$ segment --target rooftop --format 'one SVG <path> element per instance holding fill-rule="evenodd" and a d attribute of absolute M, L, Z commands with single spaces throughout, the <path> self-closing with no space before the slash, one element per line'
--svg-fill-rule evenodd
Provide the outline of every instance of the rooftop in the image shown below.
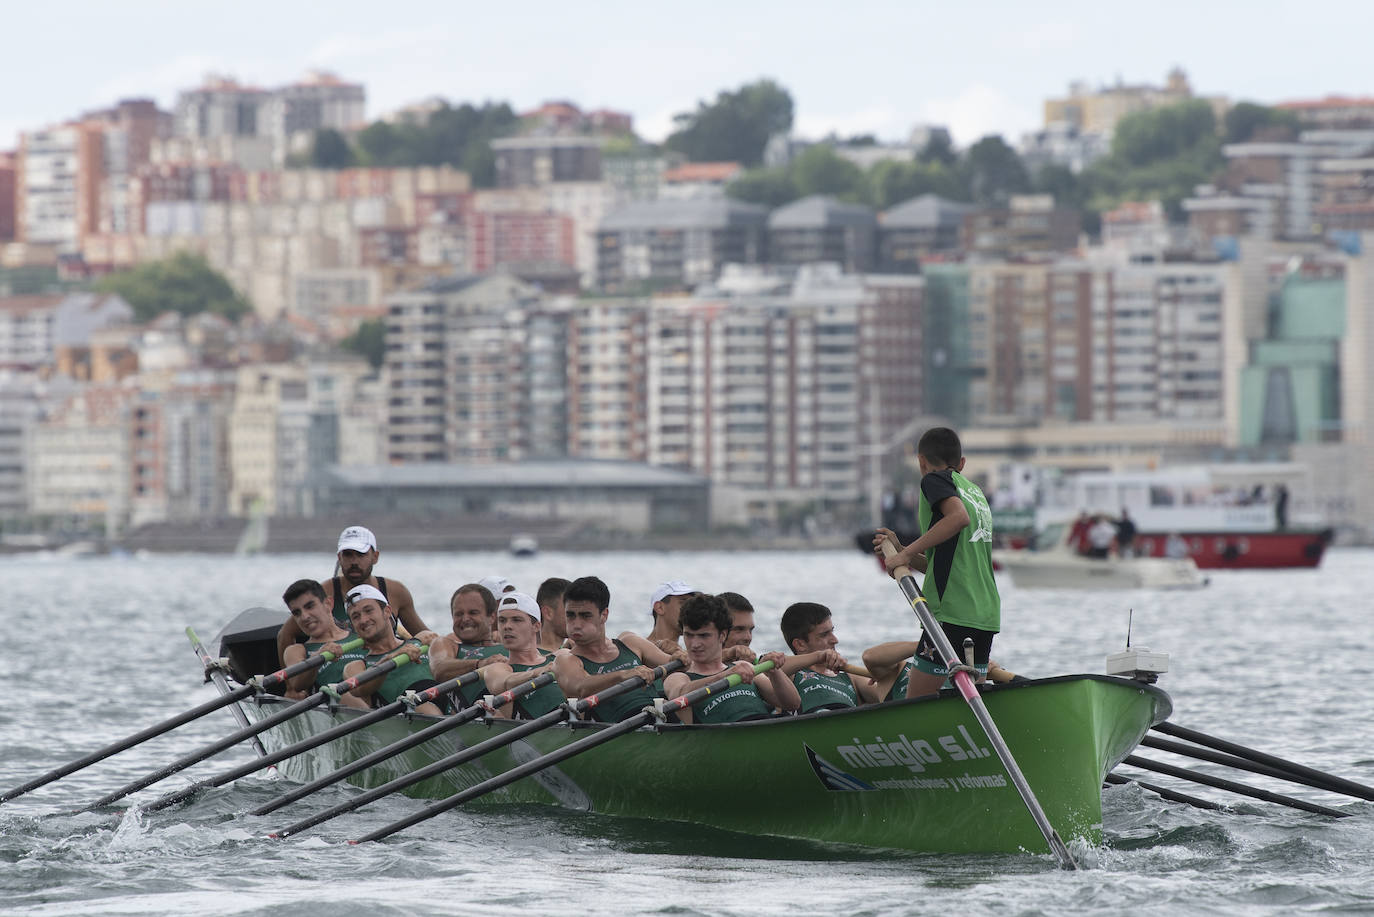
<path fill-rule="evenodd" d="M 770 228 L 797 229 L 808 229 L 840 226 L 864 228 L 876 226 L 876 216 L 870 208 L 861 205 L 844 203 L 828 196 L 812 195 L 774 210 L 768 220 Z"/>
<path fill-rule="evenodd" d="M 767 209 L 760 205 L 745 203 L 726 198 L 642 201 L 633 203 L 608 215 L 600 224 L 599 231 L 614 231 L 644 229 L 713 229 L 736 225 L 764 226 L 768 219 Z"/>
<path fill-rule="evenodd" d="M 976 209 L 973 205 L 945 199 L 933 194 L 925 194 L 898 204 L 883 213 L 881 219 L 884 226 L 888 228 L 922 227 L 961 222 L 964 215 Z"/>

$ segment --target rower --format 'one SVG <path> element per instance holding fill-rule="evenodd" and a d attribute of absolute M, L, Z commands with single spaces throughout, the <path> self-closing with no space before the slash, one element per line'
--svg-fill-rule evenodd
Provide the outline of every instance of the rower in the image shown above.
<path fill-rule="evenodd" d="M 718 597 L 724 604 L 731 617 L 731 623 L 725 640 L 726 660 L 739 659 L 752 662 L 756 659 L 751 648 L 752 638 L 755 627 L 754 608 L 747 598 L 737 592 L 721 592 Z M 736 646 L 742 648 L 731 653 Z M 744 655 L 744 651 L 748 651 L 748 656 Z"/>
<path fill-rule="evenodd" d="M 892 641 L 865 649 L 862 655 L 864 667 L 870 672 L 876 694 L 883 702 L 905 699 L 910 674 L 914 666 L 913 657 L 919 647 L 919 641 Z"/>
<path fill-rule="evenodd" d="M 542 582 L 535 597 L 540 609 L 542 625 L 539 640 L 539 648 L 550 653 L 562 648 L 567 637 L 564 613 L 564 595 L 571 581 L 557 577 L 550 577 Z"/>
<path fill-rule="evenodd" d="M 350 630 L 339 626 L 330 612 L 322 585 L 314 579 L 302 579 L 291 584 L 281 596 L 292 617 L 308 640 L 303 644 L 294 642 L 283 652 L 284 664 L 289 667 L 304 660 L 306 656 L 326 652 L 335 657 L 316 669 L 304 672 L 289 679 L 285 694 L 289 699 L 300 700 L 320 686 L 334 684 L 344 678 L 343 672 L 347 662 L 364 659 L 365 652 L 361 648 L 345 651 L 339 645 L 350 637 Z M 367 704 L 349 694 L 340 698 L 346 704 L 365 708 Z"/>
<path fill-rule="evenodd" d="M 672 653 L 677 646 L 681 633 L 679 618 L 682 602 L 701 593 L 683 581 L 668 581 L 659 585 L 651 596 L 651 613 L 654 621 L 653 628 L 648 639 L 665 652 Z"/>
<path fill-rule="evenodd" d="M 643 678 L 646 686 L 652 684 L 654 677 L 652 667 L 667 664 L 672 658 L 648 640 L 636 634 L 625 632 L 617 640 L 606 637 L 606 626 L 609 615 L 610 595 L 608 587 L 598 577 L 588 576 L 573 580 L 565 595 L 565 612 L 570 648 L 557 653 L 554 672 L 563 691 L 568 698 L 585 698 L 635 676 Z M 643 687 L 592 708 L 592 717 L 603 722 L 617 722 L 640 711 L 656 698 L 652 687 Z"/>
<path fill-rule="evenodd" d="M 860 678 L 843 671 L 848 662 L 834 649 L 838 643 L 830 610 L 820 603 L 800 602 L 789 606 L 782 615 L 781 630 L 788 647 L 795 655 L 789 657 L 784 667 L 800 693 L 802 713 L 853 707 L 863 703 L 876 703 L 879 699 L 876 689 L 867 678 Z"/>
<path fill-rule="evenodd" d="M 516 588 L 507 578 L 493 574 L 478 580 L 478 585 L 481 585 L 498 598 L 502 595 L 516 590 Z"/>
<path fill-rule="evenodd" d="M 489 694 L 498 694 L 516 687 L 540 675 L 553 670 L 554 654 L 541 650 L 537 643 L 541 628 L 541 607 L 534 597 L 518 592 L 508 592 L 498 602 L 497 624 L 501 642 L 508 657 L 493 656 L 490 663 L 481 669 L 483 678 Z M 559 707 L 566 699 L 556 684 L 547 684 L 503 707 L 500 715 L 534 719 Z"/>
<path fill-rule="evenodd" d="M 370 530 L 362 526 L 349 526 L 342 531 L 337 542 L 337 562 L 343 577 L 334 576 L 322 584 L 326 594 L 325 602 L 340 627 L 349 628 L 349 619 L 344 600 L 346 592 L 353 587 L 365 583 L 377 589 L 386 597 L 407 634 L 417 634 L 427 629 L 415 610 L 411 593 L 400 581 L 374 576 L 373 570 L 380 557 L 375 536 Z M 289 619 L 278 632 L 277 641 L 279 657 L 283 659 L 286 648 L 295 642 L 299 642 L 303 635 L 294 619 Z"/>
<path fill-rule="evenodd" d="M 771 718 L 775 707 L 789 713 L 799 710 L 801 702 L 797 689 L 782 669 L 786 657 L 780 652 L 765 653 L 760 661 L 772 661 L 775 667 L 761 677 L 755 677 L 753 665 L 743 660 L 727 665 L 721 657 L 731 628 L 731 614 L 720 597 L 700 594 L 683 603 L 680 614 L 684 642 L 689 661 L 685 670 L 669 674 L 664 680 L 666 698 L 672 699 L 691 691 L 702 679 L 716 679 L 727 674 L 739 674 L 741 684 L 708 697 L 678 712 L 681 722 L 709 724 Z"/>
<path fill-rule="evenodd" d="M 468 583 L 459 587 L 450 598 L 452 632 L 437 638 L 431 646 L 429 664 L 436 678 L 443 681 L 459 677 L 505 656 L 506 650 L 492 634 L 496 624 L 497 598 L 487 587 L 478 583 Z M 485 687 L 479 682 L 460 688 L 459 696 L 463 707 L 473 705 L 485 692 Z"/>
<path fill-rule="evenodd" d="M 353 690 L 353 694 L 378 706 L 396 701 L 405 691 L 420 691 L 437 685 L 421 647 L 431 644 L 438 636 L 427 629 L 404 641 L 395 635 L 395 621 L 386 597 L 376 588 L 365 583 L 352 588 L 346 595 L 345 600 L 354 632 L 363 639 L 366 653 L 363 659 L 349 662 L 344 669 L 344 677 L 350 678 L 385 660 L 406 654 L 411 662 L 397 667 L 381 679 L 363 683 Z M 442 716 L 442 710 L 432 701 L 414 706 L 414 712 Z"/>

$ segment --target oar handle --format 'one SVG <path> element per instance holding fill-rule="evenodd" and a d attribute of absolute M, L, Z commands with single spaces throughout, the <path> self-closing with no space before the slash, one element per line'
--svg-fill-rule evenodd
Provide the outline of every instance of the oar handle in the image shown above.
<path fill-rule="evenodd" d="M 575 714 L 580 715 L 609 700 L 652 683 L 652 681 L 646 683 L 641 676 L 634 676 L 602 690 L 596 694 L 569 702 L 569 709 Z M 683 667 L 682 660 L 674 658 L 667 663 L 653 668 L 651 673 L 655 681 Z"/>
<path fill-rule="evenodd" d="M 256 679 L 255 683 L 262 688 L 267 688 L 283 682 L 296 675 L 320 667 L 336 658 L 334 654 L 326 652 L 321 652 L 309 656 L 305 659 L 290 666 Z M 339 645 L 345 653 L 363 646 L 365 641 L 356 637 Z"/>

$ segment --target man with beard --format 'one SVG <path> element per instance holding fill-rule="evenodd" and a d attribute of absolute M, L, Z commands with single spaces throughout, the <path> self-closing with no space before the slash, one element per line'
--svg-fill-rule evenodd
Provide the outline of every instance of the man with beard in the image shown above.
<path fill-rule="evenodd" d="M 383 661 L 405 655 L 411 661 L 394 669 L 381 679 L 367 682 L 354 689 L 352 693 L 364 701 L 377 701 L 379 705 L 393 702 L 408 690 L 421 691 L 438 684 L 430 670 L 423 648 L 435 641 L 437 635 L 424 629 L 415 637 L 403 641 L 395 635 L 395 623 L 386 597 L 376 587 L 362 583 L 348 591 L 345 599 L 353 631 L 363 640 L 366 653 L 363 660 L 350 662 L 344 669 L 344 677 L 350 678 Z M 414 706 L 414 712 L 441 717 L 442 710 L 432 701 Z"/>
<path fill-rule="evenodd" d="M 374 587 L 386 597 L 391 606 L 393 615 L 398 618 L 408 634 L 417 634 L 427 629 L 415 610 L 412 596 L 408 589 L 398 580 L 374 576 L 373 569 L 380 558 L 376 538 L 370 530 L 361 526 L 349 526 L 340 534 L 337 546 L 338 565 L 342 575 L 333 577 L 322 583 L 325 593 L 325 602 L 339 626 L 347 629 L 351 626 L 344 602 L 345 595 L 353 587 L 364 584 Z M 294 619 L 288 619 L 277 635 L 279 657 L 284 659 L 285 650 L 293 643 L 301 641 L 302 633 Z"/>
<path fill-rule="evenodd" d="M 325 603 L 325 593 L 320 583 L 311 579 L 301 579 L 290 585 L 282 597 L 291 615 L 307 638 L 305 643 L 292 643 L 284 652 L 284 665 L 290 666 L 302 661 L 309 655 L 325 652 L 331 653 L 334 658 L 318 668 L 299 674 L 289 680 L 286 692 L 288 698 L 300 700 L 321 686 L 333 684 L 343 679 L 343 671 L 348 662 L 364 659 L 365 650 L 361 648 L 345 651 L 339 645 L 350 637 L 349 629 L 338 626 Z M 354 706 L 367 707 L 365 703 L 350 694 L 340 698 L 343 703 Z"/>
<path fill-rule="evenodd" d="M 487 587 L 478 583 L 468 583 L 459 587 L 450 599 L 452 632 L 436 639 L 431 646 L 430 664 L 436 678 L 441 681 L 460 677 L 476 669 L 504 659 L 507 650 L 492 636 L 496 621 L 497 599 Z M 471 706 L 486 692 L 481 681 L 460 688 L 461 706 Z"/>
<path fill-rule="evenodd" d="M 554 655 L 541 650 L 538 644 L 541 626 L 541 607 L 535 598 L 519 592 L 507 592 L 499 599 L 497 621 L 501 643 L 508 654 L 507 658 L 491 657 L 492 662 L 481 669 L 489 693 L 498 694 L 514 688 L 553 669 Z M 565 701 L 564 696 L 556 684 L 547 684 L 517 699 L 502 710 L 502 715 L 518 718 L 536 718 L 555 709 Z"/>

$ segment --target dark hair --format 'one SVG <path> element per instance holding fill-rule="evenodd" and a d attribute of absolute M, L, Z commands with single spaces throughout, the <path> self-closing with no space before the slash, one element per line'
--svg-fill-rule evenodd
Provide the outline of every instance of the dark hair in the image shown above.
<path fill-rule="evenodd" d="M 715 597 L 722 601 L 730 612 L 743 612 L 754 613 L 754 608 L 748 599 L 739 593 L 726 591 L 719 594 Z"/>
<path fill-rule="evenodd" d="M 327 595 L 321 583 L 312 579 L 301 579 L 292 583 L 282 595 L 283 602 L 289 606 L 294 601 L 307 593 L 312 593 L 322 602 L 326 601 Z"/>
<path fill-rule="evenodd" d="M 696 630 L 712 623 L 722 635 L 728 633 L 732 625 L 730 611 L 720 597 L 707 594 L 699 594 L 688 599 L 681 607 L 679 618 L 680 624 L 683 630 L 691 629 Z"/>
<path fill-rule="evenodd" d="M 488 616 L 494 616 L 497 611 L 498 600 L 493 593 L 484 586 L 476 583 L 469 583 L 461 586 L 451 596 L 449 604 L 450 609 L 458 596 L 465 593 L 476 593 L 481 597 Z"/>
<path fill-rule="evenodd" d="M 609 609 L 610 597 L 610 591 L 604 582 L 595 576 L 584 576 L 576 579 L 570 583 L 564 595 L 564 603 L 576 601 L 591 601 L 600 612 Z"/>
<path fill-rule="evenodd" d="M 791 605 L 784 612 L 781 619 L 781 630 L 786 643 L 788 652 L 796 652 L 792 642 L 798 639 L 805 640 L 814 628 L 831 618 L 831 611 L 824 605 L 812 602 L 799 602 Z"/>
<path fill-rule="evenodd" d="M 537 603 L 542 606 L 555 600 L 563 598 L 570 584 L 569 580 L 557 577 L 552 577 L 543 581 L 539 587 L 535 598 Z"/>
<path fill-rule="evenodd" d="M 963 454 L 960 439 L 955 431 L 947 427 L 934 427 L 927 430 L 918 441 L 917 450 L 918 454 L 925 457 L 928 461 L 937 462 L 943 466 L 951 468 L 956 467 Z"/>

